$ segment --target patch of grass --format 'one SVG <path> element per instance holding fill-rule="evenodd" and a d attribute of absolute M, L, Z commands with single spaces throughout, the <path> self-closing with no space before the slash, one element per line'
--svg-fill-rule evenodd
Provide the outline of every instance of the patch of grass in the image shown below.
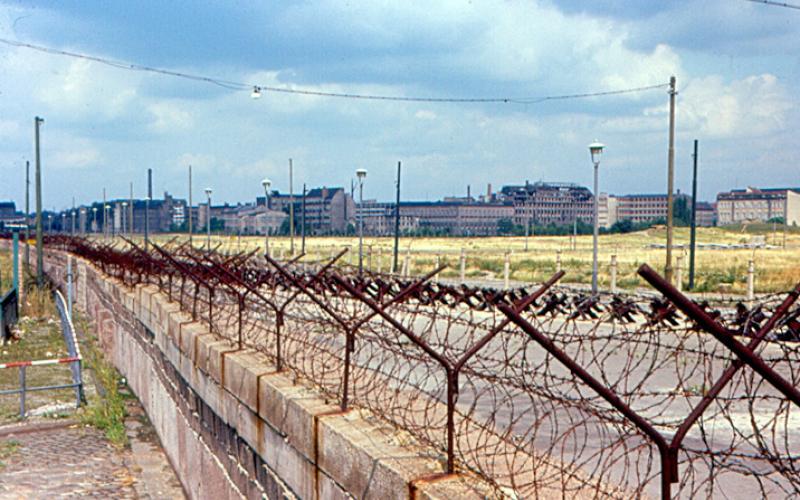
<path fill-rule="evenodd" d="M 0 442 L 0 471 L 6 466 L 4 461 L 16 452 L 20 445 L 20 443 L 14 440 L 7 440 L 9 441 Z"/>
<path fill-rule="evenodd" d="M 125 404 L 126 394 L 119 391 L 121 376 L 109 361 L 105 359 L 98 345 L 96 337 L 88 333 L 87 322 L 82 318 L 76 315 L 76 326 L 86 333 L 82 345 L 82 351 L 84 358 L 84 366 L 92 371 L 97 389 L 97 396 L 91 399 L 81 417 L 83 423 L 97 428 L 103 431 L 108 440 L 115 446 L 124 447 L 128 445 L 128 440 L 125 429 L 124 420 L 127 414 Z"/>

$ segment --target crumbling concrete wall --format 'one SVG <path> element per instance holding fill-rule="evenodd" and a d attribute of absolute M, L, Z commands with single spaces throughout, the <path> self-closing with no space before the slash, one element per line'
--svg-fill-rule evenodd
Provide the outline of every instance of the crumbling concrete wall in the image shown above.
<path fill-rule="evenodd" d="M 89 318 L 103 348 L 143 404 L 188 495 L 193 498 L 307 498 L 311 499 L 364 498 L 395 499 L 418 498 L 482 498 L 486 489 L 465 477 L 442 475 L 442 464 L 430 450 L 395 444 L 404 441 L 356 411 L 343 412 L 320 398 L 314 391 L 278 372 L 265 356 L 251 349 L 239 350 L 184 313 L 154 286 L 127 287 L 103 274 L 90 263 L 75 258 L 75 306 Z M 62 286 L 66 277 L 66 254 L 48 250 L 44 269 L 55 283 Z"/>

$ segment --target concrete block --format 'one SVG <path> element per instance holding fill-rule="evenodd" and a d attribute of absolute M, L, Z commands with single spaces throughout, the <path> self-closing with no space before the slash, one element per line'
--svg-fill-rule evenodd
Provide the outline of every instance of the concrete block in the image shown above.
<path fill-rule="evenodd" d="M 266 466 L 286 484 L 299 498 L 315 498 L 315 478 L 316 469 L 313 463 L 289 444 L 288 440 L 266 425 L 262 425 L 261 432 L 261 445 L 257 448 Z"/>
<path fill-rule="evenodd" d="M 381 431 L 361 418 L 354 411 L 347 414 L 321 417 L 318 422 L 318 464 L 321 470 L 331 477 L 347 491 L 359 498 L 408 499 L 408 483 L 413 479 L 432 475 L 441 471 L 437 462 L 417 456 L 413 449 L 392 444 L 390 440 L 390 435 Z"/>
<path fill-rule="evenodd" d="M 223 372 L 224 387 L 254 412 L 258 412 L 258 377 L 275 369 L 265 364 L 266 358 L 259 356 L 254 351 L 239 351 L 226 354 L 223 367 Z"/>
<path fill-rule="evenodd" d="M 289 443 L 308 459 L 313 461 L 314 453 L 314 419 L 316 415 L 333 412 L 339 408 L 334 405 L 327 404 L 314 393 L 302 387 L 293 385 L 290 380 L 281 374 L 263 375 L 259 380 L 259 415 L 272 426 L 288 437 Z"/>
<path fill-rule="evenodd" d="M 195 359 L 195 337 L 207 334 L 206 330 L 199 324 L 195 322 L 191 323 L 182 324 L 180 330 L 180 339 L 179 346 L 182 353 L 194 361 Z"/>
<path fill-rule="evenodd" d="M 328 500 L 348 500 L 353 498 L 329 477 L 325 473 L 320 473 L 318 477 L 319 497 L 320 498 Z"/>
<path fill-rule="evenodd" d="M 226 341 L 222 341 L 214 343 L 209 343 L 207 353 L 206 366 L 208 375 L 217 383 L 224 386 L 224 367 L 226 360 L 226 356 L 230 353 L 237 351 L 232 344 Z"/>

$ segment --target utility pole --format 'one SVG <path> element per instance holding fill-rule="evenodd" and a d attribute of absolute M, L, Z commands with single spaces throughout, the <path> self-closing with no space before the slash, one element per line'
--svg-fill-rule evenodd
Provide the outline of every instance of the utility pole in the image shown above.
<path fill-rule="evenodd" d="M 145 217 L 144 240 L 144 247 L 146 252 L 148 251 L 149 239 L 149 211 L 150 201 L 152 198 L 152 169 L 148 167 L 148 178 L 147 182 L 148 188 L 148 192 L 147 197 L 145 201 Z"/>
<path fill-rule="evenodd" d="M 305 247 L 306 225 L 306 196 L 307 192 L 306 188 L 306 184 L 304 182 L 303 186 L 302 199 L 302 208 L 301 231 L 301 253 L 305 254 Z"/>
<path fill-rule="evenodd" d="M 108 236 L 108 209 L 106 195 L 106 190 L 107 189 L 103 188 L 103 227 L 103 231 L 104 241 Z"/>
<path fill-rule="evenodd" d="M 30 226 L 29 213 L 30 215 L 29 200 L 30 181 L 29 176 L 29 161 L 26 161 L 26 176 L 25 207 L 25 256 L 24 261 L 25 265 L 28 270 L 30 265 L 29 244 L 30 236 L 29 232 Z"/>
<path fill-rule="evenodd" d="M 670 85 L 669 94 L 670 98 L 669 121 L 668 171 L 667 202 L 667 230 L 666 253 L 666 261 L 664 275 L 667 282 L 672 283 L 672 276 L 673 272 L 672 263 L 673 229 L 673 201 L 674 179 L 674 143 L 675 113 L 676 79 L 674 75 L 670 79 Z"/>
<path fill-rule="evenodd" d="M 129 196 L 129 206 L 128 211 L 129 209 L 128 228 L 128 237 L 131 238 L 133 237 L 134 229 L 134 219 L 133 214 L 134 216 L 133 197 L 133 182 L 128 183 L 130 187 Z"/>
<path fill-rule="evenodd" d="M 396 193 L 394 239 L 392 273 L 396 273 L 398 266 L 399 242 L 400 216 L 400 191 L 401 169 L 401 162 L 398 160 L 397 169 Z"/>
<path fill-rule="evenodd" d="M 290 253 L 293 257 L 295 255 L 294 246 L 294 209 L 293 186 L 293 165 L 292 160 L 293 159 L 289 158 L 289 194 L 290 198 L 289 213 L 290 239 Z"/>
<path fill-rule="evenodd" d="M 189 242 L 190 248 L 192 245 L 192 231 L 193 233 L 192 220 L 192 167 L 193 166 L 189 165 L 188 172 L 188 179 L 189 183 L 188 190 L 189 191 L 188 198 L 188 224 Z"/>
<path fill-rule="evenodd" d="M 688 290 L 693 290 L 694 286 L 695 264 L 696 232 L 696 210 L 697 188 L 698 149 L 698 140 L 694 140 L 693 165 L 692 198 L 691 217 L 690 240 L 690 251 L 689 274 Z"/>
<path fill-rule="evenodd" d="M 43 247 L 42 204 L 41 168 L 40 147 L 40 126 L 45 120 L 37 116 L 35 119 L 35 167 L 36 215 L 36 238 L 37 260 L 37 285 L 40 289 L 44 286 L 43 263 Z"/>
<path fill-rule="evenodd" d="M 75 198 L 73 195 L 72 200 L 71 222 L 71 236 L 75 237 L 76 227 L 76 207 Z"/>

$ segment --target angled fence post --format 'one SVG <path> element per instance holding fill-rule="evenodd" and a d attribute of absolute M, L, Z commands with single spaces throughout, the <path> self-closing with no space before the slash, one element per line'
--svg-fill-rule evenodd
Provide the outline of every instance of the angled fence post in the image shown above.
<path fill-rule="evenodd" d="M 617 269 L 618 265 L 617 260 L 617 256 L 612 254 L 611 258 L 610 269 L 610 291 L 613 295 L 617 293 Z"/>
<path fill-rule="evenodd" d="M 508 290 L 510 283 L 510 253 L 506 251 L 504 259 L 504 290 Z"/>
<path fill-rule="evenodd" d="M 465 250 L 462 246 L 459 261 L 459 279 L 462 284 L 465 280 L 466 258 Z"/>

